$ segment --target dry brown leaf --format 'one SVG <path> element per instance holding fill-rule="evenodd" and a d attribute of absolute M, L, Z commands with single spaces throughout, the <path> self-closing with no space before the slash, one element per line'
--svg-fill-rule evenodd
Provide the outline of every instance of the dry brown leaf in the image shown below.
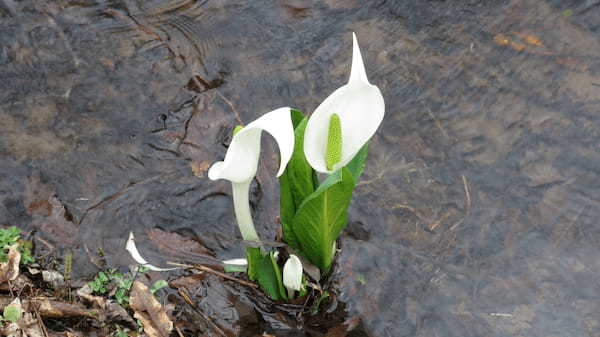
<path fill-rule="evenodd" d="M 52 206 L 49 202 L 50 197 L 56 193 L 50 185 L 43 183 L 41 177 L 38 175 L 32 175 L 27 182 L 24 195 L 24 199 L 25 209 L 28 214 L 32 216 L 49 216 L 52 212 Z"/>
<path fill-rule="evenodd" d="M 206 161 L 196 162 L 198 161 L 192 161 L 190 165 L 193 173 L 196 177 L 203 178 L 206 172 L 210 166 L 210 162 Z"/>
<path fill-rule="evenodd" d="M 43 182 L 39 175 L 34 175 L 29 178 L 25 189 L 24 198 L 25 206 L 27 213 L 33 217 L 32 225 L 40 229 L 44 236 L 57 243 L 62 244 L 70 244 L 74 242 L 78 228 L 72 221 L 65 208 L 56 196 L 54 188 L 50 185 Z"/>
<path fill-rule="evenodd" d="M 93 291 L 89 285 L 90 284 L 85 284 L 84 286 L 77 290 L 76 294 L 81 298 L 94 304 L 94 306 L 101 309 L 105 309 L 106 307 L 106 300 L 104 297 L 100 296 L 96 296 L 92 295 Z"/>
<path fill-rule="evenodd" d="M 89 302 L 93 303 L 94 307 L 98 308 L 103 310 L 103 317 L 106 317 L 120 321 L 128 322 L 131 326 L 135 327 L 136 325 L 135 321 L 134 321 L 123 307 L 114 301 L 105 299 L 104 297 L 91 295 L 93 292 L 87 283 L 86 285 L 81 288 L 77 290 L 77 295 L 81 298 Z"/>
<path fill-rule="evenodd" d="M 9 249 L 7 262 L 0 263 L 0 284 L 8 281 L 14 281 L 19 275 L 19 266 L 21 255 L 18 249 L 19 244 L 13 244 Z"/>
<path fill-rule="evenodd" d="M 553 54 L 543 43 L 538 37 L 534 35 L 529 33 L 519 32 L 515 32 L 507 34 L 497 34 L 493 37 L 495 43 L 501 46 L 508 46 L 517 51 L 522 51 L 526 50 L 534 54 L 545 55 L 551 55 Z"/>
<path fill-rule="evenodd" d="M 168 316 L 165 310 L 156 299 L 150 291 L 148 287 L 139 281 L 134 281 L 131 291 L 129 304 L 134 311 L 134 317 L 142 322 L 146 334 L 150 337 L 168 337 L 173 329 L 173 323 Z"/>
<path fill-rule="evenodd" d="M 9 324 L 2 330 L 0 332 L 5 333 L 2 335 L 9 337 L 44 337 L 44 333 L 40 328 L 38 321 L 33 315 L 32 313 L 24 313 L 22 318 L 18 321 L 14 323 Z"/>
<path fill-rule="evenodd" d="M 79 228 L 70 219 L 70 217 L 66 214 L 66 210 L 58 198 L 53 196 L 48 199 L 48 202 L 51 206 L 51 210 L 49 216 L 39 215 L 34 216 L 32 223 L 35 227 L 40 229 L 42 233 L 52 241 L 64 245 L 71 244 L 75 242 Z"/>
<path fill-rule="evenodd" d="M 545 47 L 541 40 L 536 36 L 530 33 L 520 32 L 515 32 L 514 35 L 525 41 L 528 44 L 540 47 Z"/>
<path fill-rule="evenodd" d="M 8 282 L 4 283 L 0 283 L 0 290 L 7 291 L 15 291 L 19 292 L 23 290 L 24 288 L 29 287 L 33 288 L 33 284 L 32 282 L 29 278 L 22 274 L 20 274 L 16 279 L 10 282 L 10 285 Z"/>

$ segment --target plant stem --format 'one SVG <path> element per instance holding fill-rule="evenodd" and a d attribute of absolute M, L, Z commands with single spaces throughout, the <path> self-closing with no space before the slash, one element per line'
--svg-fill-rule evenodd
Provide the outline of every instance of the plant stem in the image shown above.
<path fill-rule="evenodd" d="M 240 231 L 244 240 L 251 241 L 260 241 L 255 229 L 254 226 L 250 209 L 249 198 L 249 191 L 251 180 L 241 183 L 237 183 L 233 182 L 232 185 L 234 208 L 236 217 Z"/>

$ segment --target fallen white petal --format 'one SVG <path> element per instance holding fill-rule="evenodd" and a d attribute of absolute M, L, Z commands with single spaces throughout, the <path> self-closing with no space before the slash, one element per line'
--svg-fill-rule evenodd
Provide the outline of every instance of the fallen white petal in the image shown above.
<path fill-rule="evenodd" d="M 156 271 L 167 271 L 174 270 L 180 268 L 161 268 L 148 263 L 140 254 L 137 248 L 134 240 L 134 236 L 131 231 L 126 245 L 126 249 L 130 254 L 133 259 L 139 264 L 151 270 Z"/>
<path fill-rule="evenodd" d="M 229 265 L 246 265 L 248 264 L 247 259 L 243 258 L 236 258 L 238 259 L 234 259 L 224 260 L 223 263 Z"/>

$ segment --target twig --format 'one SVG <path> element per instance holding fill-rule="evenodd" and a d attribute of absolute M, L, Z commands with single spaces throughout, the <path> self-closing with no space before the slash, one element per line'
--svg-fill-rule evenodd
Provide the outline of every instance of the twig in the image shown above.
<path fill-rule="evenodd" d="M 34 305 L 33 308 L 36 315 L 38 326 L 42 331 L 44 335 L 44 337 L 49 337 L 49 335 L 42 318 L 40 314 L 38 309 L 38 305 Z"/>
<path fill-rule="evenodd" d="M 462 175 L 462 179 L 465 193 L 465 209 L 466 207 L 465 215 L 462 219 L 449 228 L 449 231 L 453 231 L 455 229 L 461 224 L 462 224 L 467 216 L 470 212 L 471 206 L 471 202 L 470 189 L 468 181 L 465 175 Z"/>
<path fill-rule="evenodd" d="M 231 101 L 224 96 L 217 88 L 214 89 L 218 96 L 225 101 L 226 104 L 231 108 L 234 113 L 236 117 L 236 120 L 242 125 L 244 124 L 239 113 L 235 108 Z"/>
<path fill-rule="evenodd" d="M 470 190 L 467 179 L 465 175 L 462 175 L 462 178 L 465 192 L 466 200 L 467 213 L 468 213 L 471 207 L 471 203 Z"/>
<path fill-rule="evenodd" d="M 39 236 L 35 236 L 35 239 L 40 241 L 42 243 L 51 251 L 55 250 L 54 249 L 54 246 Z"/>
<path fill-rule="evenodd" d="M 429 115 L 433 120 L 436 126 L 441 132 L 446 139 L 448 139 L 450 138 L 445 130 L 442 126 L 438 119 L 435 116 L 432 111 L 428 108 L 427 107 L 427 111 Z"/>
<path fill-rule="evenodd" d="M 183 333 L 181 331 L 178 326 L 175 326 L 176 331 L 180 337 L 184 337 Z"/>
<path fill-rule="evenodd" d="M 177 289 L 179 294 L 184 300 L 193 310 L 196 313 L 202 317 L 211 327 L 215 331 L 220 335 L 227 337 L 228 335 L 215 323 L 201 310 L 197 307 L 191 298 L 186 288 L 182 287 Z"/>
<path fill-rule="evenodd" d="M 171 262 L 167 262 L 167 264 L 177 266 L 195 269 L 213 274 L 249 287 L 258 288 L 257 284 L 245 281 L 231 276 L 221 272 L 215 270 L 206 266 L 198 264 L 190 265 Z"/>

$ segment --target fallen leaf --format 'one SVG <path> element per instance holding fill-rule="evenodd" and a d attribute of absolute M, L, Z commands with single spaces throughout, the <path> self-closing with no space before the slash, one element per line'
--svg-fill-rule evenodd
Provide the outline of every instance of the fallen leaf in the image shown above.
<path fill-rule="evenodd" d="M 541 40 L 536 36 L 532 34 L 519 32 L 515 32 L 514 35 L 520 38 L 526 42 L 527 44 L 534 45 L 540 47 L 545 47 Z"/>
<path fill-rule="evenodd" d="M 52 211 L 52 206 L 48 201 L 55 193 L 54 189 L 50 185 L 43 183 L 41 177 L 38 175 L 32 175 L 27 182 L 24 194 L 24 199 L 25 209 L 28 214 L 32 216 L 49 216 Z"/>
<path fill-rule="evenodd" d="M 81 298 L 85 300 L 94 304 L 94 306 L 100 309 L 105 309 L 106 307 L 106 300 L 104 297 L 100 296 L 96 296 L 92 295 L 93 291 L 89 285 L 90 284 L 85 284 L 84 286 L 77 290 L 76 294 Z"/>
<path fill-rule="evenodd" d="M 88 283 L 82 287 L 76 292 L 79 297 L 89 302 L 93 303 L 94 307 L 103 310 L 104 316 L 110 319 L 113 319 L 119 321 L 128 322 L 132 327 L 136 327 L 136 323 L 122 306 L 112 300 L 108 300 L 101 296 L 96 296 L 92 295 L 93 291 Z"/>
<path fill-rule="evenodd" d="M 551 55 L 553 54 L 543 43 L 538 37 L 530 33 L 522 32 L 514 32 L 506 34 L 496 34 L 493 39 L 495 43 L 501 46 L 508 46 L 513 49 L 517 51 L 522 51 L 526 50 L 531 53 L 541 55 Z"/>
<path fill-rule="evenodd" d="M 333 327 L 328 330 L 325 337 L 345 337 L 360 324 L 360 319 L 357 315 L 348 319 L 343 323 Z"/>
<path fill-rule="evenodd" d="M 0 283 L 0 290 L 7 291 L 12 291 L 21 292 L 24 288 L 28 287 L 33 288 L 34 286 L 32 282 L 29 278 L 22 274 L 20 274 L 16 279 L 10 282 L 10 285 L 8 282 L 2 283 Z"/>
<path fill-rule="evenodd" d="M 8 324 L 4 329 L 0 330 L 3 335 L 9 337 L 45 337 L 39 326 L 38 321 L 31 313 L 25 313 L 21 319 L 17 322 Z"/>
<path fill-rule="evenodd" d="M 7 262 L 0 263 L 0 283 L 2 283 L 15 280 L 19 275 L 19 266 L 21 255 L 18 249 L 19 244 L 13 244 L 9 249 L 8 258 Z"/>
<path fill-rule="evenodd" d="M 165 310 L 151 293 L 148 287 L 139 281 L 134 281 L 131 291 L 129 304 L 134 311 L 134 317 L 142 322 L 145 333 L 150 337 L 168 337 L 173 329 L 173 324 Z"/>
<path fill-rule="evenodd" d="M 74 243 L 76 239 L 78 231 L 78 226 L 73 223 L 67 213 L 65 208 L 56 196 L 52 196 L 48 199 L 48 203 L 52 206 L 49 215 L 42 214 L 34 215 L 32 223 L 35 227 L 40 229 L 48 238 L 57 243 L 66 245 Z"/>
<path fill-rule="evenodd" d="M 109 301 L 107 304 L 106 310 L 105 312 L 107 317 L 113 320 L 125 322 L 128 322 L 131 327 L 133 328 L 137 327 L 136 322 L 132 319 L 130 315 L 122 306 L 117 303 L 113 301 Z"/>
<path fill-rule="evenodd" d="M 52 285 L 55 289 L 65 284 L 64 283 L 64 278 L 62 274 L 56 271 L 43 270 L 42 273 L 43 280 L 48 283 Z"/>
<path fill-rule="evenodd" d="M 196 162 L 198 161 L 194 161 L 190 164 L 192 172 L 195 176 L 200 178 L 204 177 L 205 173 L 208 169 L 210 166 L 210 162 L 206 161 Z"/>

